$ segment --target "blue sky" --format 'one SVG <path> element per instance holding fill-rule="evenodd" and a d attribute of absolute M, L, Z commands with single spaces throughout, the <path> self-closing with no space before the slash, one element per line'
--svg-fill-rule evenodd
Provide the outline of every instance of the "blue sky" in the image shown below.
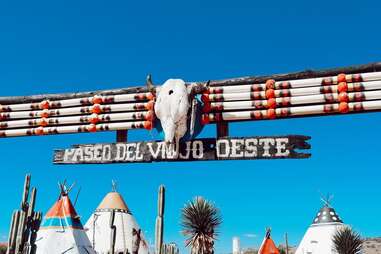
<path fill-rule="evenodd" d="M 324 68 L 379 61 L 381 57 L 379 18 L 380 3 L 371 1 L 219 1 L 4 1 L 0 2 L 0 84 L 2 96 L 105 89 L 144 84 L 146 73 L 152 73 L 155 82 L 160 83 L 171 77 L 192 81 L 295 71 L 311 68 Z M 220 240 L 216 243 L 217 253 L 230 253 L 232 236 L 240 236 L 243 246 L 259 245 L 266 227 L 271 225 L 276 242 L 282 241 L 283 233 L 288 232 L 291 243 L 298 244 L 321 204 L 318 192 L 335 194 L 334 206 L 344 220 L 366 236 L 381 236 L 380 173 L 379 169 L 381 136 L 378 129 L 381 114 L 369 114 L 232 124 L 231 136 L 303 134 L 312 136 L 312 159 L 305 160 L 247 161 L 84 166 L 55 166 L 51 163 L 53 149 L 66 147 L 79 143 L 110 142 L 114 140 L 115 133 L 105 133 L 5 139 L 0 140 L 1 167 L 0 210 L 0 242 L 5 240 L 12 210 L 18 207 L 25 173 L 32 172 L 32 182 L 39 190 L 37 208 L 45 212 L 56 199 L 58 193 L 57 182 L 67 178 L 69 182 L 75 181 L 82 189 L 76 208 L 85 222 L 102 198 L 111 188 L 111 178 L 119 182 L 119 189 L 150 240 L 153 241 L 156 210 L 157 186 L 163 182 L 167 188 L 165 241 L 174 241 L 183 246 L 184 239 L 179 232 L 180 210 L 184 203 L 199 194 L 213 201 L 221 210 L 224 222 L 221 228 Z M 152 139 L 151 135 L 144 131 L 130 132 L 130 140 Z M 202 135 L 214 135 L 214 126 L 209 126 Z"/>

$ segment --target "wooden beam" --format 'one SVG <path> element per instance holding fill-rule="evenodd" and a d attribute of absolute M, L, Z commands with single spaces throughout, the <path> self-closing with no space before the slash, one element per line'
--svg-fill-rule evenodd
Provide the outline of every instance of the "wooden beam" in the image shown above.
<path fill-rule="evenodd" d="M 128 139 L 128 130 L 117 130 L 116 133 L 116 142 L 119 142 L 117 143 L 121 142 L 126 143 Z"/>
<path fill-rule="evenodd" d="M 341 73 L 350 74 L 372 72 L 376 72 L 381 71 L 381 62 L 377 62 L 368 64 L 321 70 L 308 70 L 300 72 L 270 75 L 260 76 L 252 76 L 220 80 L 211 81 L 210 86 L 240 85 L 245 84 L 263 83 L 269 79 L 273 79 L 277 81 L 284 80 L 291 80 L 313 78 L 327 76 L 334 76 Z M 132 87 L 117 89 L 104 90 L 85 92 L 54 94 L 45 94 L 29 96 L 18 96 L 0 97 L 0 104 L 6 105 L 13 104 L 23 103 L 40 102 L 44 100 L 60 100 L 77 98 L 90 97 L 96 95 L 111 95 L 131 93 L 135 93 L 148 92 L 147 86 L 143 85 L 139 87 Z M 194 86 L 196 93 L 201 93 L 205 88 L 205 81 L 200 82 L 189 82 L 186 84 Z"/>

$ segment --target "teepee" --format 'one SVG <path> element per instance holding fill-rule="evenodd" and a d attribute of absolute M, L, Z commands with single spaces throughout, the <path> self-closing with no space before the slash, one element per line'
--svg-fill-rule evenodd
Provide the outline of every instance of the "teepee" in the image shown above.
<path fill-rule="evenodd" d="M 116 191 L 115 183 L 113 181 L 113 190 L 107 194 L 87 222 L 85 226 L 89 238 L 95 251 L 99 254 L 106 254 L 110 251 L 111 241 L 111 228 L 110 221 L 111 215 L 114 211 L 115 216 L 113 225 L 116 229 L 115 236 L 115 244 L 114 249 L 115 253 L 145 254 L 149 254 L 149 247 L 144 238 L 143 233 L 125 202 L 121 194 Z"/>
<path fill-rule="evenodd" d="M 340 218 L 336 211 L 332 208 L 330 204 L 330 199 L 333 197 L 329 197 L 326 199 L 322 199 L 324 205 L 317 214 L 312 223 L 305 234 L 295 254 L 336 254 L 336 252 L 333 248 L 332 238 L 335 233 L 339 228 L 344 227 L 343 221 Z"/>
<path fill-rule="evenodd" d="M 37 249 L 36 254 L 95 254 L 95 252 L 92 248 L 89 240 L 83 228 L 80 218 L 77 214 L 72 204 L 68 195 L 71 188 L 68 189 L 64 184 L 60 184 L 60 195 L 58 199 L 45 216 L 37 235 L 36 243 Z"/>
<path fill-rule="evenodd" d="M 280 253 L 274 242 L 271 238 L 271 229 L 268 229 L 267 228 L 265 237 L 258 252 L 258 254 L 278 254 Z"/>

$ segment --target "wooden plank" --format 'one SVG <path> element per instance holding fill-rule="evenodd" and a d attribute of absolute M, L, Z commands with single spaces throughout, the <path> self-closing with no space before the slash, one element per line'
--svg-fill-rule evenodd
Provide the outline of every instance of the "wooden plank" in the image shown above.
<path fill-rule="evenodd" d="M 55 150 L 53 162 L 56 164 L 96 164 L 119 163 L 127 163 L 158 162 L 165 161 L 169 162 L 180 161 L 197 161 L 220 160 L 244 160 L 267 159 L 298 159 L 309 158 L 312 154 L 299 151 L 302 150 L 310 149 L 310 144 L 306 142 L 311 138 L 307 136 L 289 135 L 288 136 L 260 137 L 254 137 L 222 138 L 216 139 L 210 138 L 193 140 L 181 143 L 179 151 L 175 150 L 173 145 L 167 145 L 163 141 L 98 144 L 76 145 L 69 149 Z"/>
<path fill-rule="evenodd" d="M 218 122 L 216 123 L 217 133 L 217 138 L 219 138 L 228 137 L 229 135 L 229 126 L 228 122 L 224 121 L 222 122 Z"/>

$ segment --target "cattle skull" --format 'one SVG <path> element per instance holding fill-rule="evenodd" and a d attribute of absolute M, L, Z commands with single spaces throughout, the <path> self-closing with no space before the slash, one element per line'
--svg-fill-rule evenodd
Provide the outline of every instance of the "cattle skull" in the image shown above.
<path fill-rule="evenodd" d="M 147 78 L 147 85 L 150 91 L 156 94 L 156 100 L 154 109 L 157 117 L 160 121 L 164 132 L 166 142 L 178 144 L 180 139 L 186 134 L 188 123 L 188 112 L 191 104 L 190 102 L 193 97 L 195 86 L 187 86 L 183 80 L 179 79 L 169 79 L 161 86 L 155 88 L 152 83 L 150 74 Z"/>

